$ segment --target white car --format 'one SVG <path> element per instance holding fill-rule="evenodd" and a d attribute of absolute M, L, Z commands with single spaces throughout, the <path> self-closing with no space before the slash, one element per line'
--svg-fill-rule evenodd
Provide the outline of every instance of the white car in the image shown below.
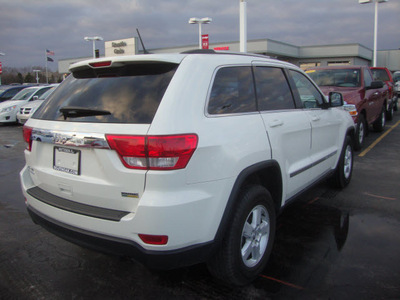
<path fill-rule="evenodd" d="M 49 89 L 44 93 L 36 100 L 31 101 L 21 106 L 17 114 L 17 117 L 18 123 L 23 124 L 27 121 L 27 119 L 33 115 L 33 114 L 43 103 L 46 100 L 59 84 L 53 84 L 50 89 Z"/>
<path fill-rule="evenodd" d="M 126 56 L 91 60 L 71 65 L 71 74 L 26 123 L 23 130 L 27 148 L 25 152 L 26 164 L 20 175 L 27 208 L 34 222 L 69 241 L 104 252 L 131 256 L 152 268 L 170 269 L 206 261 L 211 273 L 219 279 L 234 285 L 243 285 L 256 278 L 266 265 L 274 240 L 277 214 L 303 191 L 320 181 L 329 178 L 335 186 L 344 187 L 351 181 L 353 162 L 354 121 L 344 107 L 342 94 L 332 93 L 328 101 L 309 77 L 295 65 L 255 55 L 219 53 L 212 51 L 195 51 L 188 53 Z"/>
<path fill-rule="evenodd" d="M 0 103 L 0 123 L 13 123 L 17 122 L 17 114 L 21 106 L 22 106 L 30 101 L 36 100 L 52 86 L 38 86 L 26 88 L 17 93 L 14 97 L 7 101 Z"/>

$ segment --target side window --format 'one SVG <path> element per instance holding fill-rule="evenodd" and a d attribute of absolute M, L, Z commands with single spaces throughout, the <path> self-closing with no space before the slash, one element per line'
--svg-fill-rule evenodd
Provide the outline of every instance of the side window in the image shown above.
<path fill-rule="evenodd" d="M 34 96 L 35 96 L 39 97 L 43 94 L 49 89 L 51 88 L 49 86 L 48 88 L 44 88 L 38 91 Z"/>
<path fill-rule="evenodd" d="M 258 102 L 260 111 L 272 110 L 295 109 L 294 100 L 290 88 L 282 69 L 278 68 L 268 67 L 256 67 L 255 69 L 256 89 Z"/>
<path fill-rule="evenodd" d="M 323 97 L 317 89 L 307 77 L 297 71 L 289 70 L 293 80 L 297 88 L 303 108 L 315 108 L 324 103 Z"/>
<path fill-rule="evenodd" d="M 365 68 L 363 68 L 364 78 L 364 86 L 367 87 L 371 86 L 371 84 L 373 80 L 371 75 L 369 71 Z"/>
<path fill-rule="evenodd" d="M 251 67 L 225 67 L 227 68 L 222 68 L 217 71 L 212 88 L 208 108 L 208 114 L 226 114 L 246 112 L 251 112 L 256 110 L 256 106 L 255 95 L 252 72 Z"/>

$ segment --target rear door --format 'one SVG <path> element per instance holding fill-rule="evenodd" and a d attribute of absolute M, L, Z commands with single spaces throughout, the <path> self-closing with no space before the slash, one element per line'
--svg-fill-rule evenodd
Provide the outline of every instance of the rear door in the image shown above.
<path fill-rule="evenodd" d="M 163 96 L 176 69 L 177 64 L 156 63 L 148 64 L 140 63 L 100 69 L 82 68 L 68 77 L 50 96 L 28 121 L 25 126 L 32 128 L 32 151 L 27 156 L 27 163 L 30 169 L 33 191 L 44 195 L 51 200 L 57 197 L 78 203 L 77 208 L 83 205 L 123 211 L 135 211 L 138 202 L 143 193 L 147 171 L 146 167 L 135 167 L 144 160 L 136 157 L 142 147 L 134 144 L 144 140 Z M 110 137 L 130 154 L 123 156 L 110 146 Z"/>
<path fill-rule="evenodd" d="M 302 110 L 296 108 L 292 92 L 288 83 L 286 73 L 282 68 L 264 65 L 261 63 L 254 63 L 254 70 L 256 86 L 258 105 L 272 149 L 272 158 L 278 161 L 282 169 L 284 188 L 284 198 L 288 199 L 303 189 L 310 179 L 307 169 L 310 164 L 311 138 L 311 127 L 308 115 Z"/>
<path fill-rule="evenodd" d="M 300 101 L 304 111 L 307 115 L 311 124 L 311 145 L 310 162 L 312 167 L 311 170 L 314 178 L 318 178 L 323 174 L 330 171 L 335 165 L 336 161 L 341 149 L 342 141 L 339 141 L 341 120 L 337 115 L 337 110 L 333 108 L 321 108 L 325 102 L 324 97 L 311 81 L 303 74 L 294 70 L 290 70 L 289 73 L 293 82 L 296 87 L 297 96 Z"/>

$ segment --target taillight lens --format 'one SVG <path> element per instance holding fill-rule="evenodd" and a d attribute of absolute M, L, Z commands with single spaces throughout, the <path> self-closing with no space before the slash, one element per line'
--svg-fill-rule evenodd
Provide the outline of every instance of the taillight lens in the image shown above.
<path fill-rule="evenodd" d="M 33 128 L 26 126 L 24 126 L 23 129 L 23 137 L 26 144 L 26 149 L 29 151 L 31 151 L 32 145 L 32 132 Z"/>
<path fill-rule="evenodd" d="M 140 239 L 145 243 L 147 244 L 158 245 L 163 245 L 167 244 L 168 240 L 168 236 L 162 235 L 155 235 L 139 234 Z"/>
<path fill-rule="evenodd" d="M 153 170 L 171 170 L 182 169 L 186 167 L 190 159 L 197 147 L 198 137 L 194 134 L 187 134 L 183 135 L 159 136 L 141 136 L 119 135 L 106 135 L 107 140 L 111 148 L 118 153 L 122 162 L 127 168 Z"/>

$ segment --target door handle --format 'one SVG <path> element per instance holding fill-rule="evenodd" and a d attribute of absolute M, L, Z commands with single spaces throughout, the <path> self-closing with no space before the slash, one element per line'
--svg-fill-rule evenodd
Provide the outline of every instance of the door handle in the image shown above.
<path fill-rule="evenodd" d="M 274 120 L 270 122 L 269 121 L 269 125 L 271 128 L 281 126 L 285 123 L 281 120 L 275 119 L 277 120 Z"/>
<path fill-rule="evenodd" d="M 315 115 L 311 117 L 311 120 L 314 121 L 319 121 L 320 119 L 320 117 L 316 115 Z"/>

